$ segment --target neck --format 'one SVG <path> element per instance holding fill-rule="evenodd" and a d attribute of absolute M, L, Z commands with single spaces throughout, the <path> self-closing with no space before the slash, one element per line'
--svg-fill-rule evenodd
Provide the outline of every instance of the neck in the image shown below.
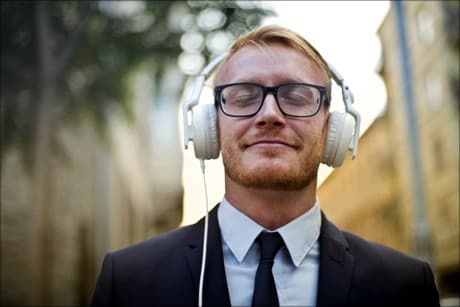
<path fill-rule="evenodd" d="M 242 186 L 232 180 L 226 176 L 225 184 L 226 190 L 225 197 L 233 206 L 256 222 L 260 225 L 267 229 L 272 230 L 276 229 L 286 224 L 308 211 L 315 204 L 316 196 L 316 178 L 305 187 L 298 190 L 274 190 L 250 188 Z"/>

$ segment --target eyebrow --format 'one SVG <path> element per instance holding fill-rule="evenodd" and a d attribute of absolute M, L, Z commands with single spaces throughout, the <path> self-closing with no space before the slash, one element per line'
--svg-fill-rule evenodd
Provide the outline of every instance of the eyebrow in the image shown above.
<path fill-rule="evenodd" d="M 263 84 L 265 83 L 263 79 L 264 78 L 260 78 L 257 76 L 253 77 L 245 78 L 238 78 L 232 81 L 231 83 L 254 83 Z M 296 78 L 288 77 L 280 77 L 282 78 L 277 78 L 275 83 L 277 84 L 288 83 L 311 83 L 313 82 L 308 82 L 304 80 Z"/>
<path fill-rule="evenodd" d="M 260 78 L 254 77 L 256 78 L 238 78 L 229 82 L 228 82 L 224 84 L 235 83 L 255 83 L 264 86 L 276 86 L 287 83 L 303 83 L 312 84 L 320 86 L 326 87 L 328 86 L 322 83 L 324 82 L 314 82 L 312 81 L 293 78 L 281 78 L 274 81 L 277 81 L 272 83 L 274 84 L 267 84 Z M 218 86 L 223 84 L 215 84 L 215 86 Z"/>

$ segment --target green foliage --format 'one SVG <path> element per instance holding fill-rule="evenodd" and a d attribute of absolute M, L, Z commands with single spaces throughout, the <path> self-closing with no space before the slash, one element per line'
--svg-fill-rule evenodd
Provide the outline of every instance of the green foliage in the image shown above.
<path fill-rule="evenodd" d="M 1 1 L 1 111 L 2 159 L 6 150 L 13 146 L 19 147 L 26 156 L 33 152 L 34 138 L 38 120 L 39 109 L 44 103 L 40 100 L 43 83 L 42 65 L 39 53 L 38 25 L 37 12 L 38 6 L 46 4 L 47 21 L 50 31 L 45 35 L 50 42 L 46 49 L 53 57 L 50 69 L 52 74 L 47 84 L 55 94 L 55 100 L 49 102 L 49 107 L 57 110 L 56 126 L 52 130 L 57 131 L 64 122 L 89 113 L 99 129 L 103 131 L 109 113 L 114 109 L 121 110 L 127 120 L 133 120 L 129 96 L 125 80 L 132 70 L 147 62 L 154 62 L 160 76 L 169 62 L 177 63 L 177 59 L 183 51 L 181 43 L 184 33 L 194 31 L 206 38 L 222 30 L 233 37 L 260 24 L 263 17 L 273 13 L 261 8 L 258 2 L 210 1 L 56 1 Z M 207 61 L 213 52 L 204 42 L 199 51 Z"/>

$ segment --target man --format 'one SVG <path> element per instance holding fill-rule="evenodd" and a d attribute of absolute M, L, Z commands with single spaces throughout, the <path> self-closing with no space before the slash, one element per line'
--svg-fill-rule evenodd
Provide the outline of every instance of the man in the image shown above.
<path fill-rule="evenodd" d="M 329 70 L 321 55 L 304 39 L 290 30 L 275 26 L 267 26 L 253 31 L 239 38 L 231 47 L 230 52 L 215 75 L 218 130 L 220 146 L 225 169 L 225 198 L 210 214 L 207 257 L 203 294 L 203 306 L 439 306 L 439 300 L 432 273 L 428 264 L 338 229 L 322 214 L 316 197 L 317 171 L 322 158 L 328 126 L 331 83 Z M 197 304 L 203 239 L 203 220 L 196 224 L 168 233 L 106 256 L 93 299 L 93 306 L 193 306 Z"/>

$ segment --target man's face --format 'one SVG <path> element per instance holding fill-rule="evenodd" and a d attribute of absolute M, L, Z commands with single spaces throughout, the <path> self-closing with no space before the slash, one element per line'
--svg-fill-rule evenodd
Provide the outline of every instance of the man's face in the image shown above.
<path fill-rule="evenodd" d="M 298 118 L 285 116 L 278 107 L 273 94 L 267 94 L 262 108 L 255 116 L 247 118 L 228 117 L 219 108 L 218 115 L 219 136 L 227 183 L 232 182 L 250 188 L 278 190 L 297 190 L 305 187 L 312 183 L 316 184 L 316 174 L 322 155 L 324 139 L 326 133 L 328 112 L 324 110 L 324 106 L 315 116 L 307 118 Z M 239 82 L 252 82 L 261 84 L 265 86 L 275 86 L 283 83 L 292 82 L 308 83 L 320 85 L 325 85 L 324 77 L 320 70 L 312 61 L 296 50 L 280 44 L 270 44 L 263 47 L 247 46 L 236 52 L 225 64 L 217 75 L 216 85 Z"/>

